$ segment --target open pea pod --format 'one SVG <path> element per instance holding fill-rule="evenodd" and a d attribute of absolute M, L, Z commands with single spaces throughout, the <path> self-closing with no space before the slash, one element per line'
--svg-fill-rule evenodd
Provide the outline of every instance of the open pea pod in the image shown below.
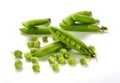
<path fill-rule="evenodd" d="M 56 38 L 66 45 L 69 46 L 69 47 L 74 49 L 84 55 L 91 56 L 91 57 L 95 57 L 95 52 L 88 47 L 85 43 L 77 38 L 66 31 L 60 28 L 59 28 L 52 26 L 50 28 L 51 33 L 55 36 L 56 36 Z"/>

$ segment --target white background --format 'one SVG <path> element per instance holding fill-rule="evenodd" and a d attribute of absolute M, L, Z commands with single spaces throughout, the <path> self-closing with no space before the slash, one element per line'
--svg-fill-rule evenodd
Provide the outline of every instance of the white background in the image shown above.
<path fill-rule="evenodd" d="M 120 47 L 120 43 L 119 39 L 120 31 L 120 27 L 119 25 L 120 23 L 119 0 L 0 0 L 0 83 L 120 83 Z M 73 33 L 74 35 L 78 37 L 88 45 L 94 45 L 96 46 L 97 60 L 92 60 L 88 63 L 88 67 L 84 67 L 79 64 L 79 63 L 74 67 L 70 67 L 69 65 L 61 66 L 60 67 L 60 72 L 58 73 L 54 73 L 46 60 L 41 60 L 40 62 L 41 72 L 36 74 L 32 71 L 31 67 L 31 63 L 26 62 L 23 58 L 23 70 L 19 72 L 15 70 L 13 64 L 15 60 L 14 56 L 10 53 L 16 49 L 20 49 L 24 51 L 24 52 L 28 51 L 28 48 L 26 47 L 26 43 L 29 37 L 29 35 L 24 35 L 20 34 L 19 28 L 22 27 L 21 22 L 30 19 L 48 17 L 52 19 L 52 21 L 51 25 L 53 25 L 58 26 L 61 21 L 61 19 L 70 14 L 82 10 L 87 10 L 92 11 L 93 15 L 93 17 L 97 18 L 101 21 L 100 25 L 103 25 L 108 27 L 108 32 L 104 33 L 83 33 L 79 32 Z M 40 40 L 41 42 L 41 37 Z"/>

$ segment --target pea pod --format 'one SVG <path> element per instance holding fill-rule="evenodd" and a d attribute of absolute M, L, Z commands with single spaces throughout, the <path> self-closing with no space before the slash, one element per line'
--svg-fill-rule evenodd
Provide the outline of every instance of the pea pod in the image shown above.
<path fill-rule="evenodd" d="M 26 27 L 33 27 L 39 25 L 43 25 L 51 22 L 51 19 L 49 18 L 42 18 L 40 19 L 35 19 L 22 22 L 22 25 Z"/>
<path fill-rule="evenodd" d="M 73 19 L 71 15 L 70 15 L 66 17 L 61 21 L 64 23 L 68 25 L 73 25 L 74 23 Z"/>
<path fill-rule="evenodd" d="M 88 32 L 96 32 L 103 31 L 107 30 L 107 27 L 103 27 L 103 26 L 100 27 L 96 25 L 92 24 L 88 25 L 90 24 L 86 24 L 76 25 L 68 25 L 64 23 L 60 23 L 60 27 L 66 30 L 75 31 Z"/>
<path fill-rule="evenodd" d="M 99 23 L 99 20 L 95 20 L 95 19 L 89 16 L 77 14 L 73 14 L 72 17 L 75 22 L 79 22 L 81 24 L 92 24 Z"/>
<path fill-rule="evenodd" d="M 65 44 L 61 43 L 63 42 L 57 41 L 55 42 L 54 42 L 39 49 L 33 54 L 33 56 L 38 57 L 44 57 L 46 55 L 59 49 L 65 47 Z"/>
<path fill-rule="evenodd" d="M 74 49 L 82 54 L 87 55 L 93 57 L 95 57 L 95 53 L 90 49 L 88 47 L 86 44 L 74 36 L 62 29 L 52 26 L 50 28 L 51 33 L 55 36 L 56 36 L 56 38 L 68 46 Z"/>
<path fill-rule="evenodd" d="M 41 26 L 38 28 L 30 28 L 26 27 L 24 28 L 20 28 L 20 31 L 25 34 L 50 34 L 50 28 L 46 26 Z"/>
<path fill-rule="evenodd" d="M 90 11 L 80 11 L 73 14 L 77 14 L 89 16 L 92 16 L 92 12 Z"/>

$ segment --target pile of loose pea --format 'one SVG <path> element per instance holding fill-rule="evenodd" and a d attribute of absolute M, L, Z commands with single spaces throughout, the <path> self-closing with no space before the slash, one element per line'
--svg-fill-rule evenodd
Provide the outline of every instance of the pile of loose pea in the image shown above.
<path fill-rule="evenodd" d="M 15 50 L 13 53 L 13 54 L 16 59 L 14 63 L 15 69 L 18 70 L 22 70 L 23 68 L 23 64 L 21 59 L 23 59 L 23 56 L 27 61 L 32 63 L 32 67 L 31 67 L 34 72 L 40 72 L 40 68 L 39 59 L 38 57 L 32 56 L 33 54 L 34 53 L 40 48 L 42 47 L 40 46 L 41 44 L 39 40 L 38 39 L 38 35 L 32 35 L 29 39 L 29 41 L 27 43 L 28 49 L 29 47 L 29 52 L 25 52 L 24 54 L 21 50 Z M 66 48 L 61 48 L 60 50 L 48 57 L 48 61 L 51 66 L 52 70 L 56 72 L 60 71 L 59 70 L 59 64 L 65 64 L 67 63 L 72 66 L 77 64 L 76 61 L 75 57 L 74 57 L 72 52 L 68 51 L 70 50 Z M 82 65 L 87 65 L 88 59 L 85 57 L 81 57 L 79 61 L 81 64 Z M 42 41 L 44 42 L 48 42 L 48 36 L 46 35 L 42 35 Z M 53 35 L 52 37 L 55 42 L 56 39 Z"/>

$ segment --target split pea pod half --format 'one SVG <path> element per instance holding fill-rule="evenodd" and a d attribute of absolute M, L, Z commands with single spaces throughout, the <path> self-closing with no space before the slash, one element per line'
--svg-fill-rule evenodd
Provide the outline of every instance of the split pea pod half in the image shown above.
<path fill-rule="evenodd" d="M 51 20 L 50 18 L 42 18 L 38 19 L 29 20 L 22 22 L 22 25 L 26 27 L 32 27 L 40 25 L 48 24 L 52 21 Z"/>
<path fill-rule="evenodd" d="M 85 43 L 80 40 L 66 31 L 60 28 L 56 28 L 58 27 L 51 26 L 50 29 L 51 33 L 55 36 L 56 36 L 56 38 L 71 48 L 72 48 L 84 55 L 91 56 L 91 57 L 95 57 L 95 53 L 90 49 L 88 47 Z"/>
<path fill-rule="evenodd" d="M 66 30 L 72 31 L 76 31 L 87 32 L 97 32 L 104 31 L 108 30 L 107 27 L 102 26 L 100 27 L 96 25 L 92 24 L 87 24 L 73 25 L 68 25 L 64 23 L 60 23 L 60 27 Z"/>
<path fill-rule="evenodd" d="M 66 45 L 61 42 L 61 41 L 58 41 L 51 43 L 37 50 L 33 55 L 33 56 L 41 58 L 39 57 L 43 57 L 46 56 L 46 55 L 51 53 L 55 51 L 65 47 Z"/>
<path fill-rule="evenodd" d="M 50 27 L 46 26 L 40 26 L 36 28 L 29 28 L 27 27 L 18 29 L 23 33 L 26 34 L 51 34 L 50 31 Z"/>

